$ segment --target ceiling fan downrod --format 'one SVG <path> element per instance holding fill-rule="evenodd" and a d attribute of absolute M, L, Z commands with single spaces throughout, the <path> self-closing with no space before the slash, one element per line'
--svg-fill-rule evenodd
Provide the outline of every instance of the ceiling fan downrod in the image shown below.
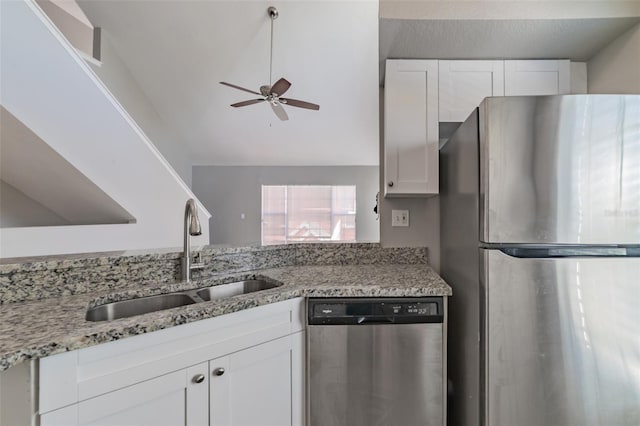
<path fill-rule="evenodd" d="M 278 10 L 274 6 L 270 6 L 267 10 L 268 16 L 270 17 L 271 21 L 270 45 L 270 57 L 269 80 L 269 86 L 273 85 L 272 84 L 272 67 L 273 51 L 273 47 L 274 21 L 278 18 L 279 14 Z"/>

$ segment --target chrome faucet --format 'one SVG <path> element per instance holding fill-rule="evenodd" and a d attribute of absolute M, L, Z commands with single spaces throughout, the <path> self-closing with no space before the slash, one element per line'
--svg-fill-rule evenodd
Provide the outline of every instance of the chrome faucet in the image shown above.
<path fill-rule="evenodd" d="M 186 204 L 184 218 L 184 248 L 181 260 L 181 265 L 182 281 L 190 282 L 191 278 L 191 269 L 200 269 L 204 267 L 204 264 L 200 262 L 200 256 L 198 254 L 196 263 L 192 263 L 191 257 L 190 236 L 197 236 L 202 234 L 201 227 L 198 217 L 197 208 L 194 199 L 189 199 Z"/>

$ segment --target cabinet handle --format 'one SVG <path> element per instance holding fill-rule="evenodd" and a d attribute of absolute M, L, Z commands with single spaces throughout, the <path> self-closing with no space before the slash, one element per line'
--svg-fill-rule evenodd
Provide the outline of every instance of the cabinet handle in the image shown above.
<path fill-rule="evenodd" d="M 393 181 L 389 181 L 388 184 L 389 187 L 393 187 L 394 186 L 394 182 Z"/>
<path fill-rule="evenodd" d="M 205 380 L 205 376 L 202 374 L 198 374 L 192 378 L 192 382 L 196 383 L 197 384 L 201 383 Z"/>
<path fill-rule="evenodd" d="M 213 371 L 213 375 L 217 376 L 221 376 L 225 373 L 225 369 L 223 368 L 217 368 Z"/>

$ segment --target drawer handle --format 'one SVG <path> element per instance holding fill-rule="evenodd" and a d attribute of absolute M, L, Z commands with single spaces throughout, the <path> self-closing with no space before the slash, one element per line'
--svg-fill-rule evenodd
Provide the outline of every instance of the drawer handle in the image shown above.
<path fill-rule="evenodd" d="M 205 379 L 205 376 L 202 374 L 198 374 L 192 378 L 192 381 L 197 384 L 198 384 L 202 383 Z"/>
<path fill-rule="evenodd" d="M 217 376 L 221 376 L 225 373 L 225 369 L 223 368 L 217 368 L 213 371 L 213 375 Z"/>
<path fill-rule="evenodd" d="M 393 181 L 389 181 L 388 184 L 389 187 L 393 187 L 394 186 L 394 182 Z"/>

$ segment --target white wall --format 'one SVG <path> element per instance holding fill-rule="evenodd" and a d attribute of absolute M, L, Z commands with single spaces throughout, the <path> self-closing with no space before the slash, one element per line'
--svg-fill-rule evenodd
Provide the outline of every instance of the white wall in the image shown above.
<path fill-rule="evenodd" d="M 0 180 L 0 227 L 48 226 L 52 226 L 69 225 L 69 222 L 51 210 L 16 189 L 12 186 Z"/>
<path fill-rule="evenodd" d="M 588 92 L 598 94 L 640 94 L 640 23 L 605 47 L 587 62 L 588 82 Z"/>
<path fill-rule="evenodd" d="M 375 197 L 378 190 L 378 166 L 214 166 L 193 166 L 193 190 L 197 197 L 212 214 L 210 225 L 210 242 L 216 244 L 259 243 L 261 238 L 261 185 L 356 185 L 356 237 L 358 241 L 379 241 L 379 228 L 373 208 L 375 204 Z M 245 219 L 241 219 L 240 214 L 245 214 Z"/>
<path fill-rule="evenodd" d="M 93 70 L 125 109 L 142 129 L 164 157 L 187 185 L 191 186 L 191 166 L 192 162 L 188 150 L 170 130 L 156 111 L 136 80 L 113 48 L 109 33 L 103 30 L 102 34 L 101 55 L 101 65 L 89 63 Z"/>

